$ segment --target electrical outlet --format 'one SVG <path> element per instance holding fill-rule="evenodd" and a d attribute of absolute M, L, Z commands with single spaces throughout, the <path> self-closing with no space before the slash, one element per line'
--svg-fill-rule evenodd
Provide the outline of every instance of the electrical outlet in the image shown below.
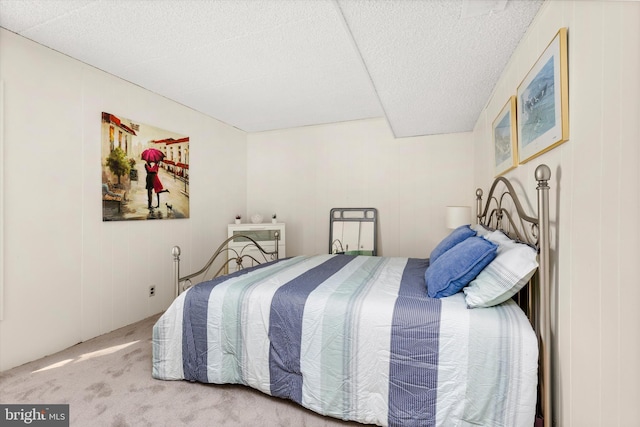
<path fill-rule="evenodd" d="M 155 296 L 155 286 L 150 286 L 149 289 L 149 297 L 151 297 Z"/>

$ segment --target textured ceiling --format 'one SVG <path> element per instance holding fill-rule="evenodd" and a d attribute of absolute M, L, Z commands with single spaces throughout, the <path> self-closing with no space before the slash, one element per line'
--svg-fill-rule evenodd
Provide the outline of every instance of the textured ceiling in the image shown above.
<path fill-rule="evenodd" d="M 248 132 L 269 130 L 385 116 L 396 137 L 462 132 L 472 130 L 507 62 L 541 5 L 543 0 L 245 0 L 34 0 L 0 0 L 0 26 L 34 41 Z"/>

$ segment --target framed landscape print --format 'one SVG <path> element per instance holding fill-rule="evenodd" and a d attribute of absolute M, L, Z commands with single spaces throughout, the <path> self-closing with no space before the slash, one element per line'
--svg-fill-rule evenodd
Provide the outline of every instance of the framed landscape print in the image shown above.
<path fill-rule="evenodd" d="M 511 96 L 494 121 L 492 127 L 495 158 L 495 176 L 499 176 L 516 167 L 517 163 L 517 153 L 516 104 L 516 96 Z"/>
<path fill-rule="evenodd" d="M 569 136 L 568 87 L 567 28 L 561 28 L 519 86 L 517 90 L 517 127 L 518 153 L 519 163 L 524 163 L 555 147 L 568 140 Z"/>

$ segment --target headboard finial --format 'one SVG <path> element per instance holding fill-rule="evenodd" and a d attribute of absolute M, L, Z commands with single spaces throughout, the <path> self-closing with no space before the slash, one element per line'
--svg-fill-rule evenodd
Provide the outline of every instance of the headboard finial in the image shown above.
<path fill-rule="evenodd" d="M 479 187 L 476 191 L 476 194 L 477 198 L 481 198 L 483 194 L 483 190 L 480 188 Z"/>
<path fill-rule="evenodd" d="M 551 176 L 551 171 L 549 167 L 545 164 L 541 164 L 536 168 L 535 173 L 535 177 L 537 181 L 546 181 L 550 180 Z"/>
<path fill-rule="evenodd" d="M 178 246 L 174 246 L 171 251 L 171 252 L 174 257 L 175 258 L 180 256 L 181 252 L 180 247 Z"/>

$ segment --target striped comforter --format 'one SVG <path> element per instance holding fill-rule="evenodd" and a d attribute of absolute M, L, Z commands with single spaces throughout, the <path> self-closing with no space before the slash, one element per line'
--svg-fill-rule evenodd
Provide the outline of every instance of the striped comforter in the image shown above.
<path fill-rule="evenodd" d="M 466 309 L 463 293 L 441 299 L 431 299 L 426 296 L 424 273 L 429 261 L 424 259 L 336 255 L 318 255 L 294 257 L 199 284 L 180 295 L 158 321 L 153 329 L 153 377 L 166 380 L 183 379 L 208 383 L 234 383 L 248 385 L 270 395 L 290 399 L 318 413 L 344 419 L 387 426 L 452 426 L 475 425 L 514 427 L 533 425 L 536 398 L 538 349 L 535 335 L 523 312 L 511 301 L 489 309 Z"/>

